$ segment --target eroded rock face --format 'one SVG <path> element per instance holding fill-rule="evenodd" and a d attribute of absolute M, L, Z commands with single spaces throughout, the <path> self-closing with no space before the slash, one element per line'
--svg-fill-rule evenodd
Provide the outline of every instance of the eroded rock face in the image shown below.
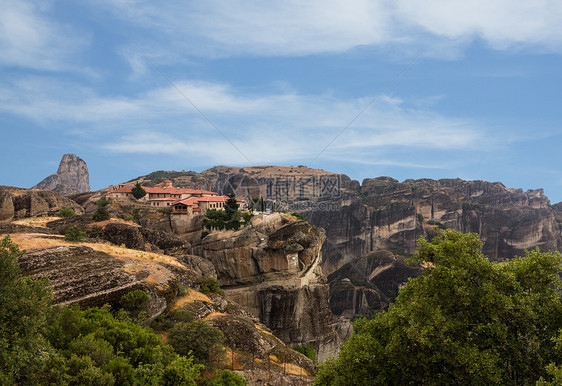
<path fill-rule="evenodd" d="M 56 215 L 61 208 L 73 208 L 76 214 L 83 214 L 83 208 L 75 202 L 55 192 L 37 190 L 23 189 L 14 187 L 0 186 L 0 221 L 9 221 L 20 218 L 41 216 Z"/>
<path fill-rule="evenodd" d="M 322 258 L 321 248 L 325 238 L 324 231 L 294 217 L 277 213 L 272 215 L 256 216 L 252 221 L 252 226 L 238 231 L 213 232 L 202 239 L 198 236 L 191 239 L 194 254 L 199 255 L 212 262 L 228 297 L 243 306 L 262 321 L 288 345 L 314 344 L 319 360 L 335 355 L 339 344 L 339 340 L 333 326 L 333 317 L 328 306 L 329 288 L 326 284 L 320 266 Z"/>
<path fill-rule="evenodd" d="M 86 246 L 59 246 L 29 250 L 18 260 L 18 264 L 22 270 L 23 274 L 34 279 L 48 278 L 53 290 L 55 303 L 63 305 L 72 304 L 78 304 L 82 307 L 99 307 L 105 304 L 118 306 L 122 295 L 136 289 L 141 289 L 147 292 L 152 299 L 150 313 L 155 316 L 162 312 L 167 306 L 167 301 L 175 296 L 179 288 L 180 278 L 164 266 L 154 262 L 151 266 L 124 260 L 118 259 L 106 253 L 98 251 Z M 194 279 L 195 275 L 185 268 L 181 268 L 184 278 Z M 154 275 L 152 268 L 156 269 L 160 275 Z"/>
<path fill-rule="evenodd" d="M 419 266 L 408 265 L 404 257 L 395 255 L 389 251 L 382 250 L 354 260 L 339 269 L 328 276 L 330 287 L 330 307 L 335 316 L 342 315 L 351 320 L 354 316 L 370 316 L 374 311 L 384 309 L 395 299 L 400 288 L 407 282 L 408 278 L 419 276 L 422 270 Z"/>
<path fill-rule="evenodd" d="M 44 190 L 53 191 L 63 194 L 67 194 L 88 192 L 90 190 L 88 169 L 84 160 L 73 154 L 65 154 L 62 158 L 56 173 L 47 177 L 32 188 Z"/>
<path fill-rule="evenodd" d="M 457 179 L 428 180 L 407 180 L 401 183 L 388 177 L 364 180 L 362 185 L 356 192 L 344 187 L 341 198 L 337 200 L 338 210 L 332 211 L 307 210 L 303 212 L 313 224 L 326 228 L 327 240 L 324 250 L 325 260 L 323 267 L 326 272 L 330 273 L 357 257 L 382 249 L 389 249 L 411 254 L 415 251 L 417 238 L 428 235 L 433 224 L 452 229 L 479 234 L 484 243 L 483 253 L 493 259 L 511 258 L 515 255 L 523 254 L 525 249 L 537 247 L 545 251 L 558 250 L 561 242 L 560 228 L 555 218 L 555 212 L 541 189 L 524 192 L 520 189 L 509 189 L 500 183 L 491 183 L 483 181 L 465 181 Z"/>

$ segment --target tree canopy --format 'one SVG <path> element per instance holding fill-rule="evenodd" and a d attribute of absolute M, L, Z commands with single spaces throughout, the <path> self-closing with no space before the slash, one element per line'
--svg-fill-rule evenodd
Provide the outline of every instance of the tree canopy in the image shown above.
<path fill-rule="evenodd" d="M 354 335 L 342 346 L 339 358 L 322 365 L 316 380 L 317 384 L 344 384 L 348 385 L 387 384 L 533 384 L 542 376 L 562 374 L 558 362 L 561 341 L 559 331 L 562 327 L 562 304 L 558 274 L 561 258 L 560 253 L 541 253 L 538 249 L 509 261 L 493 262 L 480 253 L 481 242 L 477 235 L 445 230 L 431 241 L 419 239 L 417 252 L 412 261 L 424 265 L 426 269 L 420 277 L 409 280 L 389 309 L 376 315 L 372 320 L 362 319 L 354 323 Z"/>
<path fill-rule="evenodd" d="M 134 198 L 139 199 L 143 197 L 147 194 L 146 190 L 141 186 L 139 182 L 138 181 L 132 189 L 131 192 Z"/>

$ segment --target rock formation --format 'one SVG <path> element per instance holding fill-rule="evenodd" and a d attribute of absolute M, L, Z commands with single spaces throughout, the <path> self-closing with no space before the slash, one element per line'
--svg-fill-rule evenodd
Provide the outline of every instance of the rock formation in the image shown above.
<path fill-rule="evenodd" d="M 45 227 L 32 227 L 4 222 L 0 227 L 0 232 L 7 234 L 23 249 L 28 249 L 17 261 L 24 274 L 34 279 L 48 278 L 53 291 L 55 303 L 61 305 L 77 304 L 83 307 L 100 307 L 106 304 L 119 309 L 121 297 L 132 290 L 141 289 L 150 296 L 149 322 L 160 316 L 164 319 L 174 317 L 174 312 L 180 309 L 191 311 L 196 319 L 203 320 L 223 331 L 231 358 L 228 365 L 250 375 L 266 370 L 286 374 L 313 376 L 317 366 L 311 360 L 289 348 L 256 318 L 246 312 L 242 307 L 218 294 L 204 294 L 198 291 L 201 277 L 191 269 L 191 262 L 204 271 L 212 270 L 207 261 L 195 256 L 187 256 L 177 259 L 169 256 L 115 246 L 105 243 L 97 243 L 90 239 L 86 244 L 67 243 L 62 236 L 54 234 L 53 230 Z"/>
<path fill-rule="evenodd" d="M 326 229 L 326 241 L 322 248 L 322 271 L 330 276 L 332 312 L 349 318 L 368 313 L 370 308 L 383 309 L 394 296 L 384 288 L 396 289 L 400 284 L 400 279 L 417 272 L 404 264 L 402 257 L 415 252 L 417 238 L 422 237 L 431 238 L 435 233 L 434 227 L 449 228 L 478 234 L 484 243 L 481 251 L 491 259 L 500 260 L 523 254 L 525 249 L 539 248 L 543 251 L 562 250 L 562 204 L 551 205 L 541 189 L 524 191 L 520 189 L 511 189 L 498 182 L 466 181 L 459 179 L 426 179 L 398 181 L 389 177 L 367 178 L 361 184 L 346 176 L 304 167 L 255 166 L 242 168 L 218 166 L 200 173 L 186 172 L 177 180 L 187 185 L 196 182 L 219 192 L 235 191 L 238 197 L 247 199 L 262 196 L 270 208 L 274 200 L 277 208 L 300 212 L 315 226 Z M 235 264 L 226 264 L 218 276 L 227 281 L 237 278 L 230 285 L 251 286 L 252 281 L 260 278 L 262 266 L 252 266 L 251 253 Z M 256 246 L 248 241 L 254 236 L 247 234 L 248 240 L 240 236 L 235 244 L 204 238 L 210 251 L 218 257 L 220 247 L 233 252 Z M 200 223 L 193 219 L 191 223 L 179 224 L 171 223 L 171 227 L 194 238 L 199 236 Z M 254 304 L 254 312 L 261 312 L 258 306 L 262 302 L 253 300 L 244 303 Z M 232 258 L 223 253 L 219 265 Z M 350 277 L 349 267 L 354 267 L 355 276 Z M 356 284 L 362 282 L 368 286 Z"/>
<path fill-rule="evenodd" d="M 277 214 L 254 217 L 251 226 L 238 231 L 213 232 L 201 239 L 199 235 L 191 239 L 194 253 L 212 262 L 228 297 L 243 306 L 270 328 L 280 338 L 289 345 L 302 345 L 313 344 L 319 360 L 336 355 L 339 344 L 339 340 L 334 330 L 333 317 L 329 309 L 329 288 L 321 271 L 321 248 L 325 238 L 324 231 L 292 216 Z"/>
<path fill-rule="evenodd" d="M 55 192 L 35 190 L 23 189 L 14 187 L 0 186 L 0 222 L 4 222 L 27 217 L 54 215 L 62 208 L 73 208 L 78 215 L 84 212 L 83 208 L 75 202 Z"/>
<path fill-rule="evenodd" d="M 79 157 L 73 154 L 65 154 L 63 156 L 56 173 L 49 176 L 33 187 L 33 189 L 37 189 L 53 191 L 63 194 L 67 194 L 87 192 L 90 190 L 88 169 L 86 163 Z"/>

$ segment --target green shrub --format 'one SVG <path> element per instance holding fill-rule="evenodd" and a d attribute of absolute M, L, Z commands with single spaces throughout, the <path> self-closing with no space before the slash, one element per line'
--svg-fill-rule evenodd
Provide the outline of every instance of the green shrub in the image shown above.
<path fill-rule="evenodd" d="M 75 215 L 75 213 L 74 209 L 65 207 L 64 207 L 60 209 L 58 213 L 60 217 L 66 218 L 71 217 Z"/>
<path fill-rule="evenodd" d="M 313 345 L 311 344 L 307 344 L 309 345 L 301 345 L 294 347 L 294 350 L 304 355 L 310 359 L 314 361 L 316 361 L 316 357 Z"/>
<path fill-rule="evenodd" d="M 424 221 L 424 217 L 422 213 L 417 213 L 417 219 L 419 223 L 423 223 Z"/>
<path fill-rule="evenodd" d="M 245 378 L 238 374 L 232 371 L 223 369 L 221 370 L 216 370 L 211 378 L 205 380 L 200 384 L 203 386 L 244 386 L 248 384 Z"/>
<path fill-rule="evenodd" d="M 196 319 L 195 318 L 194 314 L 190 311 L 189 310 L 179 309 L 172 314 L 172 319 L 177 322 L 192 322 Z"/>
<path fill-rule="evenodd" d="M 136 319 L 144 313 L 145 315 L 149 310 L 151 300 L 147 293 L 142 290 L 138 289 L 127 293 L 121 297 L 120 302 L 121 307 L 129 313 L 132 317 Z"/>
<path fill-rule="evenodd" d="M 436 226 L 441 229 L 446 229 L 446 226 L 443 224 L 437 221 L 434 220 L 430 220 L 426 222 L 428 223 L 426 224 Z"/>
<path fill-rule="evenodd" d="M 109 200 L 104 196 L 102 196 L 96 203 L 99 209 L 100 208 L 105 207 L 109 204 Z"/>
<path fill-rule="evenodd" d="M 308 219 L 298 212 L 292 212 L 291 215 L 296 218 L 300 220 L 303 220 L 308 221 Z"/>
<path fill-rule="evenodd" d="M 78 242 L 82 241 L 86 236 L 86 233 L 75 226 L 71 226 L 65 230 L 65 238 L 67 241 Z"/>
<path fill-rule="evenodd" d="M 224 335 L 220 330 L 202 321 L 196 321 L 187 323 L 183 322 L 175 324 L 173 328 L 169 331 L 168 338 L 169 343 L 179 355 L 193 355 L 196 361 L 211 367 L 219 363 L 224 358 Z"/>
<path fill-rule="evenodd" d="M 111 219 L 109 218 L 111 217 L 109 212 L 105 206 L 98 208 L 92 217 L 94 221 L 103 221 Z"/>
<path fill-rule="evenodd" d="M 197 280 L 197 284 L 199 284 L 200 288 L 200 292 L 204 293 L 205 294 L 212 293 L 216 293 L 222 295 L 224 294 L 224 291 L 220 288 L 221 284 L 219 280 L 215 278 L 211 277 L 201 277 Z"/>

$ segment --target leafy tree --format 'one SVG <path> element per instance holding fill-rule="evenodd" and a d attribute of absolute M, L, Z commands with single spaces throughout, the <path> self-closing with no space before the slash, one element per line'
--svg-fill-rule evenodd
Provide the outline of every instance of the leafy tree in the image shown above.
<path fill-rule="evenodd" d="M 195 321 L 187 323 L 180 322 L 175 324 L 173 328 L 169 331 L 168 338 L 171 345 L 178 354 L 183 355 L 193 355 L 198 362 L 211 367 L 222 359 L 224 355 L 224 335 L 220 330 L 202 321 Z"/>
<path fill-rule="evenodd" d="M 141 186 L 139 182 L 137 182 L 135 186 L 132 188 L 131 192 L 134 198 L 139 199 L 143 197 L 147 194 L 146 190 Z"/>
<path fill-rule="evenodd" d="M 371 321 L 363 319 L 354 323 L 354 334 L 342 347 L 339 358 L 322 365 L 316 380 L 317 384 L 346 384 L 351 385 L 374 384 L 503 384 L 509 385 L 534 383 L 542 376 L 546 376 L 546 367 L 558 359 L 555 347 L 555 340 L 562 325 L 562 304 L 557 273 L 562 257 L 557 253 L 542 253 L 537 250 L 529 252 L 523 257 L 500 263 L 492 262 L 480 253 L 481 242 L 477 235 L 445 230 L 431 241 L 418 240 L 418 252 L 412 260 L 426 266 L 422 276 L 409 280 L 387 312 L 378 313 Z M 556 368 L 554 364 L 549 366 L 550 375 L 556 376 Z"/>
<path fill-rule="evenodd" d="M 93 216 L 93 220 L 96 221 L 102 221 L 109 220 L 111 216 L 110 215 L 109 211 L 105 207 L 101 207 L 97 209 Z"/>
<path fill-rule="evenodd" d="M 199 284 L 200 288 L 200 292 L 205 293 L 203 294 L 214 293 L 221 295 L 224 295 L 224 291 L 220 288 L 221 284 L 219 280 L 213 277 L 201 277 L 197 280 L 197 284 Z"/>
<path fill-rule="evenodd" d="M 86 236 L 86 232 L 85 232 L 81 230 L 76 226 L 71 226 L 65 230 L 65 239 L 69 241 L 75 242 L 79 242 L 83 240 Z"/>
<path fill-rule="evenodd" d="M 142 290 L 139 289 L 129 292 L 121 297 L 120 301 L 120 305 L 130 314 L 133 319 L 143 319 L 142 316 L 146 316 L 150 306 L 151 300 L 147 293 Z"/>
<path fill-rule="evenodd" d="M 17 265 L 17 260 L 22 254 L 17 246 L 8 236 L 0 240 L 0 384 L 4 385 L 17 384 L 35 384 L 39 382 L 41 374 L 48 369 L 48 360 L 52 351 L 43 334 L 45 330 L 47 313 L 52 301 L 52 296 L 46 286 L 46 281 L 35 281 L 23 276 Z"/>
<path fill-rule="evenodd" d="M 201 384 L 204 386 L 244 386 L 248 384 L 245 378 L 232 371 L 227 370 L 223 369 L 224 370 L 216 370 L 211 378 L 204 380 Z"/>
<path fill-rule="evenodd" d="M 75 213 L 74 209 L 65 207 L 64 207 L 60 209 L 59 210 L 59 216 L 64 218 L 71 217 L 75 215 Z"/>
<path fill-rule="evenodd" d="M 235 196 L 234 192 L 232 192 L 227 196 L 229 197 L 225 204 L 224 208 L 229 220 L 232 220 L 234 215 L 238 213 L 239 205 Z"/>
<path fill-rule="evenodd" d="M 110 214 L 107 208 L 109 201 L 105 196 L 102 196 L 97 202 L 98 209 L 96 211 L 93 216 L 93 220 L 96 221 L 102 221 L 109 220 L 110 218 Z"/>
<path fill-rule="evenodd" d="M 302 345 L 296 346 L 295 345 L 294 350 L 304 355 L 310 359 L 314 361 L 316 361 L 316 356 L 313 345 L 311 344 L 307 344 L 309 345 Z"/>

